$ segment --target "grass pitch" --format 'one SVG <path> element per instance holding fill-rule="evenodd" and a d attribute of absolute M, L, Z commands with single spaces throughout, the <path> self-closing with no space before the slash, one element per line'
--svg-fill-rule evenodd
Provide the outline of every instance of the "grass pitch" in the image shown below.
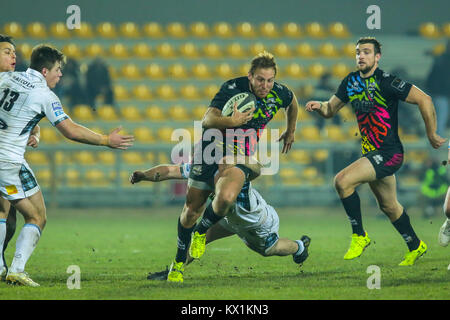
<path fill-rule="evenodd" d="M 217 241 L 209 245 L 205 254 L 201 259 L 186 267 L 183 284 L 173 284 L 162 281 L 150 281 L 146 279 L 148 273 L 162 270 L 171 263 L 176 251 L 176 226 L 180 208 L 169 208 L 129 209 L 67 209 L 49 210 L 47 225 L 37 247 L 27 265 L 27 272 L 42 287 L 34 288 L 9 286 L 5 282 L 0 282 L 0 300 L 11 299 L 111 299 L 204 300 L 242 300 L 350 299 L 450 299 L 450 248 L 442 248 L 437 243 L 437 235 L 444 218 L 441 216 L 425 220 L 418 213 L 410 212 L 412 223 L 419 237 L 428 244 L 428 253 L 412 267 L 397 267 L 407 249 L 402 238 L 384 216 L 376 216 L 375 211 L 363 213 L 364 226 L 373 242 L 360 258 L 350 261 L 342 260 L 350 242 L 350 226 L 343 209 L 317 208 L 279 209 L 280 221 L 280 236 L 296 239 L 305 234 L 312 238 L 309 258 L 300 270 L 290 257 L 263 257 L 250 250 L 235 236 Z M 67 273 L 68 266 L 77 265 L 81 272 L 80 289 L 68 289 L 67 282 L 72 273 Z M 372 273 L 368 273 L 368 266 L 377 265 L 380 271 L 379 289 L 368 289 L 367 282 Z M 8 264 L 12 261 L 17 236 L 23 223 L 19 217 L 18 228 L 6 254 Z"/>

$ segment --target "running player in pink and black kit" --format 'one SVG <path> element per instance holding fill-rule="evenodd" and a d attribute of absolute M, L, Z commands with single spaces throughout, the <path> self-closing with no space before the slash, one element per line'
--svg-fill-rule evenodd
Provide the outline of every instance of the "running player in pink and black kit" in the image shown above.
<path fill-rule="evenodd" d="M 413 265 L 417 259 L 425 253 L 427 249 L 426 244 L 418 238 L 411 225 L 409 217 L 397 199 L 395 172 L 401 167 L 404 157 L 403 147 L 398 135 L 398 100 L 418 105 L 425 124 L 428 139 L 433 148 L 437 149 L 446 141 L 436 133 L 436 114 L 431 97 L 415 86 L 383 71 L 378 68 L 378 63 L 381 57 L 381 45 L 374 37 L 359 38 L 356 47 L 356 61 L 358 70 L 349 74 L 342 82 L 334 96 L 327 102 L 311 101 L 306 104 L 306 111 L 315 111 L 325 118 L 332 118 L 345 104 L 350 103 L 355 113 L 361 135 L 362 157 L 345 168 L 336 175 L 334 183 L 352 227 L 352 239 L 350 247 L 343 259 L 349 260 L 359 257 L 371 241 L 363 227 L 361 214 L 360 199 L 355 188 L 364 183 L 368 183 L 378 202 L 379 207 L 389 218 L 392 224 L 404 239 L 409 249 L 400 265 Z"/>

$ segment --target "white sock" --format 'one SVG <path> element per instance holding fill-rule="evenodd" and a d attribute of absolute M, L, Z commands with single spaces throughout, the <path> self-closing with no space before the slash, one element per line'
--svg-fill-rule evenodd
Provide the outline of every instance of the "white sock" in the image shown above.
<path fill-rule="evenodd" d="M 6 219 L 0 219 L 0 249 L 1 251 L 0 254 L 3 250 L 4 243 L 6 236 Z M 1 257 L 0 262 L 0 269 L 3 267 L 5 267 L 3 263 L 3 259 Z"/>
<path fill-rule="evenodd" d="M 16 251 L 11 265 L 10 272 L 23 272 L 26 264 L 36 246 L 41 234 L 41 230 L 37 225 L 33 224 L 25 224 L 20 233 L 17 240 L 16 245 Z"/>
<path fill-rule="evenodd" d="M 295 243 L 296 241 L 299 247 L 298 251 L 295 254 L 295 256 L 300 255 L 304 250 L 304 246 L 303 241 L 299 240 L 295 240 Z"/>

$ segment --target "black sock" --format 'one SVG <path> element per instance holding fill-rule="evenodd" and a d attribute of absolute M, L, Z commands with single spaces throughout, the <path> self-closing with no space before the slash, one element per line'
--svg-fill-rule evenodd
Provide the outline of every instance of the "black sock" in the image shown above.
<path fill-rule="evenodd" d="M 409 218 L 409 217 L 404 209 L 402 214 L 396 221 L 392 222 L 393 225 L 400 234 L 401 234 L 405 241 L 410 251 L 417 249 L 419 247 L 420 241 L 414 231 Z"/>
<path fill-rule="evenodd" d="M 181 225 L 180 219 L 178 219 L 178 233 L 177 248 L 176 259 L 175 257 L 176 262 L 185 262 L 187 258 L 187 252 L 190 244 L 192 231 L 194 230 L 195 226 L 194 224 L 194 226 L 190 228 L 186 228 Z"/>
<path fill-rule="evenodd" d="M 360 200 L 358 193 L 356 191 L 348 197 L 341 200 L 347 215 L 350 221 L 353 233 L 355 233 L 360 236 L 364 236 L 365 234 L 362 223 Z"/>
<path fill-rule="evenodd" d="M 201 220 L 194 231 L 196 231 L 200 234 L 205 234 L 208 229 L 217 222 L 224 217 L 218 215 L 214 213 L 212 206 L 212 202 L 211 202 L 206 209 Z"/>

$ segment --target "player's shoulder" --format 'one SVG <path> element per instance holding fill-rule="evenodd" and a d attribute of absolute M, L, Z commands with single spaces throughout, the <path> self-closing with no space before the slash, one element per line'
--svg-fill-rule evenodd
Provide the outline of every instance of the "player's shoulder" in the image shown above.
<path fill-rule="evenodd" d="M 274 83 L 273 90 L 277 92 L 278 93 L 292 93 L 292 90 L 286 85 L 275 81 Z"/>
<path fill-rule="evenodd" d="M 227 80 L 227 81 L 223 83 L 221 87 L 221 91 L 226 92 L 234 93 L 245 92 L 250 91 L 249 82 L 248 78 L 244 76 L 243 77 L 239 77 Z"/>

